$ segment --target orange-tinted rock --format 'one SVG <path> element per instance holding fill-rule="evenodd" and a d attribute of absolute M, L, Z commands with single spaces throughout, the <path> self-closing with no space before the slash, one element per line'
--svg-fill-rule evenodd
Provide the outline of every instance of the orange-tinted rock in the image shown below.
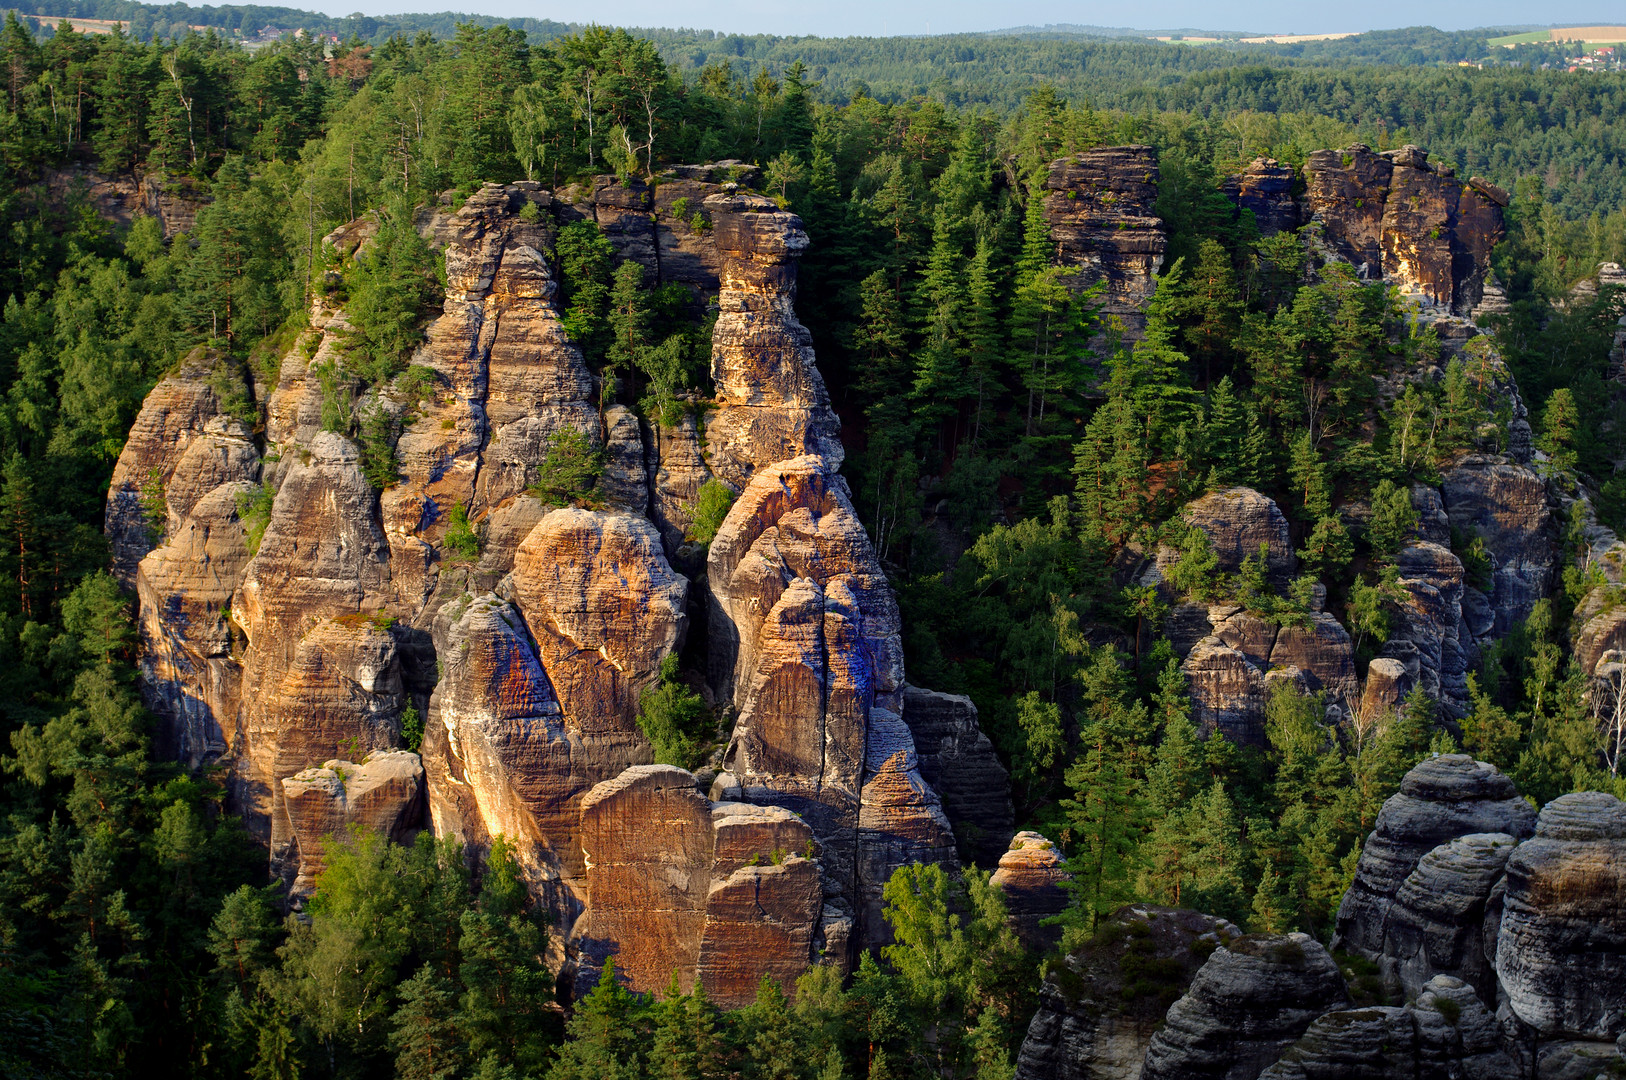
<path fill-rule="evenodd" d="M 1182 665 L 1182 670 L 1187 679 L 1192 706 L 1192 719 L 1204 732 L 1220 730 L 1237 743 L 1259 745 L 1264 742 L 1264 709 L 1267 700 L 1264 675 L 1245 655 L 1213 635 L 1195 644 Z"/>
<path fill-rule="evenodd" d="M 1154 212 L 1159 176 L 1155 149 L 1142 144 L 1097 149 L 1051 163 L 1044 185 L 1044 211 L 1056 248 L 1056 262 L 1070 271 L 1076 289 L 1104 282 L 1101 317 L 1116 317 L 1123 321 L 1127 340 L 1138 340 L 1144 328 L 1144 307 L 1153 294 L 1168 242 L 1162 221 Z"/>
<path fill-rule="evenodd" d="M 327 844 L 332 838 L 343 840 L 348 830 L 357 826 L 378 832 L 397 842 L 404 842 L 422 824 L 424 771 L 417 755 L 406 751 L 385 751 L 368 754 L 359 764 L 337 758 L 282 779 L 281 784 L 298 852 L 298 874 L 292 889 L 295 896 L 308 896 L 314 889 L 316 877 L 325 869 Z"/>
<path fill-rule="evenodd" d="M 255 490 L 247 481 L 221 485 L 197 501 L 181 527 L 141 561 L 136 578 L 141 647 L 140 666 L 144 701 L 158 718 L 156 751 L 194 767 L 221 758 L 235 736 L 241 689 L 241 664 L 234 654 L 230 606 L 249 559 L 243 528 L 238 518 L 238 498 Z"/>
<path fill-rule="evenodd" d="M 1043 925 L 1043 920 L 1061 913 L 1068 906 L 1069 896 L 1064 886 L 1069 877 L 1063 868 L 1064 861 L 1060 852 L 1049 840 L 1035 832 L 1025 831 L 1016 834 L 991 878 L 991 882 L 1000 888 L 1023 941 L 1031 949 L 1041 953 L 1061 940 L 1061 927 Z"/>
<path fill-rule="evenodd" d="M 1322 150 L 1311 154 L 1304 168 L 1307 206 L 1334 250 L 1374 278 L 1383 277 L 1443 309 L 1463 315 L 1470 314 L 1483 297 L 1490 253 L 1505 233 L 1502 212 L 1507 196 L 1485 182 L 1457 180 L 1449 168 L 1428 162 L 1426 153 L 1411 145 L 1379 154 L 1357 143 L 1342 150 Z"/>
<path fill-rule="evenodd" d="M 561 927 L 569 927 L 578 914 L 585 887 L 579 829 L 581 796 L 595 784 L 617 774 L 629 761 L 593 759 L 578 732 L 568 729 L 551 684 L 531 644 L 519 609 L 492 594 L 463 597 L 445 606 L 437 617 L 433 639 L 444 670 L 428 707 L 423 750 L 430 797 L 429 809 L 437 835 L 457 837 L 475 849 L 484 849 L 498 834 L 514 840 L 523 875 Z"/>
<path fill-rule="evenodd" d="M 196 501 L 219 484 L 258 477 L 260 457 L 242 423 L 221 414 L 218 396 L 209 382 L 220 360 L 199 349 L 188 355 L 178 372 L 163 379 L 148 395 L 128 435 L 113 472 L 104 527 L 112 547 L 112 570 L 126 585 L 133 583 L 138 563 L 156 544 L 159 535 L 179 529 Z M 160 494 L 166 511 L 150 522 L 148 503 Z"/>
<path fill-rule="evenodd" d="M 583 846 L 587 869 L 587 907 L 571 935 L 584 960 L 578 983 L 590 981 L 610 956 L 629 987 L 646 992 L 663 991 L 674 972 L 686 992 L 699 981 L 717 1003 L 734 1008 L 751 1002 L 764 972 L 789 988 L 812 961 L 823 904 L 818 863 L 812 859 L 813 833 L 798 817 L 781 808 L 710 802 L 697 791 L 693 775 L 668 765 L 637 766 L 595 787 L 581 802 Z"/>
<path fill-rule="evenodd" d="M 635 723 L 638 693 L 657 673 L 662 659 L 681 645 L 687 619 L 685 609 L 688 581 L 671 570 L 655 527 L 641 516 L 564 508 L 546 515 L 517 550 L 512 580 L 515 598 L 537 643 L 540 658 L 559 700 L 566 723 L 590 742 L 611 745 L 645 745 Z"/>
<path fill-rule="evenodd" d="M 707 419 L 711 470 L 736 487 L 743 487 L 758 468 L 811 453 L 824 457 L 833 472 L 844 456 L 837 432 L 839 427 L 816 363 L 809 333 L 794 313 L 795 261 L 810 243 L 798 217 L 780 210 L 770 199 L 746 194 L 717 194 L 703 204 L 713 223 L 714 240 L 723 262 L 718 318 L 713 329 L 712 375 L 719 409 Z"/>

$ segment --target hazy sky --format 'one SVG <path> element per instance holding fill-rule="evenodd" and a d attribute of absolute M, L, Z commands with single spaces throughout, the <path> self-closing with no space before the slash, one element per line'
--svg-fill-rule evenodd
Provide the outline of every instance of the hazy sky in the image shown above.
<path fill-rule="evenodd" d="M 565 22 L 591 20 L 607 25 L 690 27 L 749 33 L 814 34 L 825 36 L 942 33 L 1061 23 L 1160 29 L 1184 27 L 1276 33 L 1314 33 L 1358 31 L 1425 24 L 1447 29 L 1530 23 L 1619 23 L 1626 19 L 1626 10 L 1617 2 L 1574 0 L 1551 8 L 1524 0 L 1372 0 L 1362 3 L 1305 3 L 1301 0 L 1265 0 L 1253 3 L 1204 3 L 1199 0 L 1130 0 L 1126 2 L 1027 0 L 1019 4 L 972 0 L 712 0 L 702 3 L 675 3 L 670 0 L 542 0 L 363 0 L 333 0 L 309 5 L 330 14 L 460 10 L 493 15 L 550 18 Z M 307 6 L 296 0 L 282 0 L 290 6 Z"/>

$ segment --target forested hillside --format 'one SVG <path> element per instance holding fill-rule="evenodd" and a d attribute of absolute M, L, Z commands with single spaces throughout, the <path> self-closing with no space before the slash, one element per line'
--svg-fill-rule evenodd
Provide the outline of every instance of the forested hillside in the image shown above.
<path fill-rule="evenodd" d="M 0 654 L 4 654 L 4 816 L 0 823 L 0 1063 L 8 1076 L 786 1077 L 1011 1076 L 1044 970 L 1061 979 L 1060 951 L 1118 942 L 1103 920 L 1129 900 L 1192 908 L 1257 932 L 1303 931 L 1326 942 L 1380 807 L 1420 759 L 1459 748 L 1497 766 L 1538 804 L 1582 789 L 1625 795 L 1619 740 L 1574 642 L 1618 601 L 1591 543 L 1626 524 L 1616 285 L 1597 265 L 1626 259 L 1620 76 L 1363 65 L 1388 53 L 1239 54 L 1055 38 L 806 42 L 461 24 L 445 38 L 277 42 L 250 55 L 222 36 L 35 35 L 11 17 L 0 32 L 6 108 L 0 115 Z M 967 696 L 1008 778 L 1014 824 L 1053 839 L 1069 876 L 1066 906 L 1019 936 L 989 867 L 904 864 L 871 898 L 881 919 L 849 975 L 821 963 L 787 986 L 766 978 L 748 1007 L 718 1010 L 690 971 L 663 993 L 630 994 L 610 963 L 583 985 L 522 840 L 334 835 L 294 915 L 283 879 L 267 886 L 266 849 L 289 839 L 236 816 L 254 797 L 218 754 L 176 763 L 153 718 L 152 627 L 175 612 L 137 611 L 130 585 L 144 557 L 208 539 L 157 468 L 133 479 L 134 514 L 108 513 L 108 491 L 144 401 L 189 385 L 234 457 L 205 486 L 248 560 L 293 548 L 274 477 L 342 474 L 368 522 L 454 470 L 423 462 L 474 430 L 442 322 L 488 302 L 585 367 L 564 407 L 588 419 L 538 438 L 509 495 L 574 522 L 617 505 L 614 417 L 661 448 L 689 439 L 702 484 L 647 558 L 747 607 L 707 552 L 735 499 L 752 500 L 751 470 L 720 450 L 749 336 L 726 320 L 748 310 L 817 354 L 804 437 L 846 454 L 821 515 L 857 514 L 840 550 L 869 588 L 896 590 L 899 683 Z M 1355 144 L 1427 146 L 1433 162 L 1511 194 L 1490 265 L 1508 300 L 1475 337 L 1336 252 L 1323 227 L 1274 232 L 1222 188 L 1257 156 L 1281 161 L 1296 199 L 1315 151 L 1351 168 Z M 1407 692 L 1365 716 L 1353 691 L 1278 678 L 1256 693 L 1253 739 L 1204 713 L 1174 613 L 1225 610 L 1277 637 L 1337 625 L 1354 671 L 1388 660 L 1450 563 L 1454 588 L 1498 595 L 1461 685 L 1415 658 Z M 1157 231 L 1157 287 L 1135 316 L 1104 317 L 1110 296 L 1058 260 L 1072 187 L 1053 162 L 1124 144 L 1149 147 L 1143 213 L 1107 231 Z M 323 754 L 432 750 L 459 661 L 422 645 L 477 624 L 535 651 L 537 631 L 508 629 L 496 575 L 413 624 L 380 602 L 323 624 L 350 649 L 429 649 L 379 722 L 391 745 L 324 744 Z M 705 650 L 668 644 L 642 684 L 604 697 L 636 715 L 643 761 L 721 773 L 736 707 L 709 687 Z M 1476 459 L 1531 481 L 1546 576 L 1540 593 L 1503 603 L 1503 561 L 1427 502 Z M 475 582 L 489 553 L 521 546 L 471 492 L 422 530 L 435 559 Z M 1290 543 L 1271 552 L 1217 552 L 1189 506 L 1245 487 Z M 237 663 L 273 604 L 226 589 L 216 660 Z M 725 266 L 717 293 L 650 278 L 646 264 L 676 252 Z M 495 284 L 470 253 L 494 236 L 544 267 Z M 641 255 L 609 211 L 659 223 L 680 241 Z M 748 864 L 765 873 L 803 858 L 777 842 Z M 1133 992 L 1161 1001 L 1171 973 L 1154 966 Z M 283 657 L 273 688 L 320 676 Z"/>

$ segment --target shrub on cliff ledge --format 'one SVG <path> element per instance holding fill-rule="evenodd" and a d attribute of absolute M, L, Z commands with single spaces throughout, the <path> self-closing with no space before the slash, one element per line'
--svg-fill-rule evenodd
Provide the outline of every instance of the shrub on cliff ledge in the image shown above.
<path fill-rule="evenodd" d="M 538 479 L 529 489 L 530 493 L 549 506 L 564 506 L 585 498 L 596 485 L 603 466 L 604 456 L 602 451 L 595 449 L 582 430 L 565 426 L 548 437 L 546 454 L 538 469 Z"/>
<path fill-rule="evenodd" d="M 686 539 L 708 545 L 715 537 L 735 499 L 735 493 L 728 485 L 716 479 L 709 479 L 698 490 L 694 502 L 684 506 L 692 519 L 686 533 Z"/>

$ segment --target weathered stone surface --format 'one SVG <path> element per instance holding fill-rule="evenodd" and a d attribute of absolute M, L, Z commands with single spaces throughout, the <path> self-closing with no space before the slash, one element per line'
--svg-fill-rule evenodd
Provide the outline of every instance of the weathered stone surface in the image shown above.
<path fill-rule="evenodd" d="M 1472 455 L 1442 475 L 1441 492 L 1453 528 L 1482 538 L 1493 563 L 1493 588 L 1489 598 L 1496 616 L 1492 633 L 1499 638 L 1529 613 L 1536 601 L 1550 594 L 1556 566 L 1556 546 L 1550 535 L 1551 527 L 1545 482 L 1530 468 L 1493 455 Z"/>
<path fill-rule="evenodd" d="M 978 725 L 976 708 L 969 698 L 906 686 L 903 699 L 903 718 L 912 734 L 921 775 L 941 797 L 943 811 L 953 828 L 963 861 L 983 867 L 1001 864 L 1015 827 L 1008 774 L 989 740 Z"/>
<path fill-rule="evenodd" d="M 1243 653 L 1227 645 L 1218 637 L 1210 636 L 1194 645 L 1181 667 L 1188 681 L 1193 721 L 1204 731 L 1221 730 L 1239 744 L 1263 745 L 1264 737 L 1264 710 L 1267 699 L 1264 676 L 1256 665 L 1250 663 Z"/>
<path fill-rule="evenodd" d="M 1304 168 L 1307 207 L 1333 249 L 1373 278 L 1384 277 L 1442 309 L 1467 316 L 1482 299 L 1491 251 L 1505 233 L 1502 210 L 1506 202 L 1489 184 L 1457 181 L 1449 168 L 1428 162 L 1426 153 L 1411 145 L 1379 154 L 1357 143 L 1342 150 L 1322 150 L 1311 154 Z"/>
<path fill-rule="evenodd" d="M 1333 946 L 1379 962 L 1395 896 L 1426 854 L 1445 843 L 1470 834 L 1504 833 L 1520 839 L 1529 836 L 1535 824 L 1535 812 L 1518 794 L 1511 780 L 1492 766 L 1461 754 L 1432 757 L 1413 768 L 1403 779 L 1398 793 L 1386 801 L 1363 849 L 1352 884 L 1341 902 Z"/>
<path fill-rule="evenodd" d="M 1470 982 L 1485 1001 L 1496 1001 L 1496 983 L 1493 967 L 1494 955 L 1486 955 L 1482 933 L 1490 891 L 1502 874 L 1518 839 L 1506 833 L 1474 833 L 1456 838 L 1429 851 L 1402 884 L 1391 905 L 1384 933 L 1380 969 L 1386 981 L 1408 1000 L 1418 996 L 1429 979 L 1438 973 Z"/>
<path fill-rule="evenodd" d="M 298 854 L 298 874 L 292 888 L 295 896 L 307 896 L 314 891 L 316 877 L 326 868 L 326 846 L 332 839 L 344 840 L 349 829 L 358 826 L 380 833 L 401 844 L 422 824 L 424 772 L 418 755 L 407 751 L 374 751 L 357 763 L 334 759 L 280 780 Z"/>
<path fill-rule="evenodd" d="M 1468 708 L 1466 677 L 1470 665 L 1472 641 L 1464 642 L 1462 604 L 1465 589 L 1463 565 L 1451 551 L 1435 543 L 1408 543 L 1397 556 L 1398 583 L 1406 595 L 1391 620 L 1390 637 L 1383 647 L 1384 655 L 1400 660 L 1410 669 L 1415 662 L 1415 679 L 1449 718 L 1463 716 Z"/>
<path fill-rule="evenodd" d="M 572 932 L 578 948 L 591 957 L 615 955 L 617 970 L 633 989 L 652 993 L 662 989 L 675 971 L 691 990 L 705 924 L 714 843 L 711 804 L 696 788 L 693 775 L 671 766 L 649 765 L 634 767 L 597 786 L 582 799 L 582 845 L 587 868 L 586 910 Z"/>
<path fill-rule="evenodd" d="M 236 503 L 255 489 L 248 481 L 221 485 L 197 501 L 181 527 L 141 561 L 135 578 L 141 640 L 140 666 L 143 700 L 159 719 L 154 749 L 193 767 L 216 761 L 229 750 L 228 740 L 235 737 L 241 690 L 241 665 L 234 655 L 230 604 L 250 559 Z"/>
<path fill-rule="evenodd" d="M 1594 588 L 1575 609 L 1571 625 L 1575 627 L 1573 655 L 1580 670 L 1587 675 L 1594 675 L 1605 661 L 1606 654 L 1619 654 L 1626 650 L 1626 593 L 1619 585 L 1609 584 Z"/>
<path fill-rule="evenodd" d="M 590 744 L 627 747 L 644 744 L 635 722 L 638 692 L 655 677 L 662 659 L 681 645 L 687 622 L 685 606 L 688 581 L 671 569 L 654 526 L 640 516 L 565 508 L 547 514 L 518 548 L 512 577 L 514 594 L 537 643 L 539 656 L 562 708 L 565 721 Z"/>
<path fill-rule="evenodd" d="M 724 258 L 718 317 L 713 329 L 712 374 L 719 408 L 707 421 L 711 470 L 737 488 L 743 487 L 756 471 L 769 464 L 809 454 L 820 455 L 834 471 L 843 458 L 835 414 L 816 364 L 809 334 L 794 313 L 796 261 L 809 242 L 798 217 L 778 210 L 772 200 L 747 194 L 717 194 L 703 204 L 712 219 L 716 246 Z"/>
<path fill-rule="evenodd" d="M 694 414 L 684 410 L 673 426 L 652 425 L 650 429 L 652 466 L 651 517 L 658 526 L 670 557 L 676 555 L 693 520 L 692 509 L 701 487 L 714 476 L 702 453 Z"/>
<path fill-rule="evenodd" d="M 1309 691 L 1326 693 L 1328 703 L 1347 710 L 1358 698 L 1359 683 L 1355 675 L 1353 643 L 1348 633 L 1337 619 L 1328 613 L 1318 611 L 1311 614 L 1309 626 L 1283 626 L 1276 635 L 1269 656 L 1269 665 L 1274 668 L 1294 667 L 1303 672 Z"/>
<path fill-rule="evenodd" d="M 1304 212 L 1293 191 L 1295 177 L 1291 169 L 1270 158 L 1255 158 L 1240 174 L 1226 178 L 1220 189 L 1242 209 L 1250 211 L 1254 216 L 1260 235 L 1270 236 L 1283 231 L 1294 231 L 1303 224 Z"/>
<path fill-rule="evenodd" d="M 1286 1050 L 1277 1062 L 1260 1075 L 1260 1080 L 1415 1080 L 1419 1077 L 1468 1080 L 1500 1080 L 1517 1075 L 1516 1066 L 1500 1048 L 1496 1021 L 1472 990 L 1460 980 L 1442 974 L 1429 981 L 1412 1003 L 1402 1007 L 1376 1007 L 1330 1012 L 1315 1021 L 1300 1040 Z"/>
<path fill-rule="evenodd" d="M 1233 487 L 1205 495 L 1188 504 L 1181 513 L 1188 524 L 1202 529 L 1208 536 L 1222 571 L 1234 574 L 1245 560 L 1256 556 L 1262 544 L 1267 548 L 1267 570 L 1274 583 L 1284 584 L 1296 567 L 1287 520 L 1273 500 L 1249 488 Z M 1159 562 L 1165 561 L 1160 552 Z"/>
<path fill-rule="evenodd" d="M 1041 953 L 1060 941 L 1061 927 L 1043 925 L 1045 919 L 1059 914 L 1068 906 L 1069 896 L 1064 886 L 1068 878 L 1060 851 L 1045 837 L 1035 832 L 1023 831 L 1014 836 L 1007 851 L 1001 856 L 990 880 L 1001 889 L 1020 936 L 1030 949 Z"/>
<path fill-rule="evenodd" d="M 196 501 L 219 484 L 257 478 L 260 459 L 242 423 L 221 415 L 218 397 L 210 380 L 221 360 L 199 349 L 188 355 L 177 372 L 161 380 L 145 400 L 114 466 L 104 526 L 112 549 L 112 570 L 126 586 L 133 583 L 140 560 L 157 545 L 156 535 L 178 531 Z M 167 511 L 151 522 L 143 502 L 159 498 Z"/>
<path fill-rule="evenodd" d="M 1349 1003 L 1344 981 L 1330 955 L 1317 941 L 1302 933 L 1284 935 L 1247 935 L 1218 948 L 1198 972 L 1185 995 L 1169 1007 L 1164 1027 L 1151 1038 L 1141 1074 L 1142 1080 L 1195 1080 L 1207 1077 L 1249 1080 L 1278 1058 L 1286 1047 L 1299 1039 L 1318 1016 Z"/>
<path fill-rule="evenodd" d="M 854 872 L 873 909 L 859 927 L 864 934 L 880 934 L 879 895 L 881 884 L 901 862 L 953 859 L 952 836 L 935 792 L 920 775 L 913 738 L 899 715 L 905 706 L 900 631 L 896 603 L 851 505 L 844 481 L 820 458 L 808 456 L 775 463 L 758 471 L 732 507 L 709 551 L 707 572 L 713 598 L 711 677 L 720 697 L 740 709 L 725 763 L 749 800 L 790 806 L 809 820 L 822 844 L 832 886 L 849 903 Z M 860 830 L 856 852 L 851 839 L 855 826 Z"/>
<path fill-rule="evenodd" d="M 1173 997 L 1182 994 L 1213 950 L 1242 936 L 1240 930 L 1226 920 L 1192 911 L 1148 905 L 1130 905 L 1103 920 L 1092 942 L 1065 957 L 1061 966 L 1052 970 L 1040 988 L 1038 1007 L 1021 1046 L 1016 1069 L 1016 1080 L 1137 1080 L 1148 1045 Z M 1158 969 L 1165 976 L 1157 986 L 1141 981 L 1126 998 L 1126 961 Z"/>
<path fill-rule="evenodd" d="M 287 854 L 286 816 L 279 813 L 281 778 L 336 754 L 341 740 L 354 736 L 365 750 L 393 745 L 388 733 L 403 702 L 398 671 L 384 683 L 360 674 L 362 666 L 381 671 L 351 648 L 364 641 L 381 651 L 391 635 L 368 626 L 354 628 L 331 619 L 361 620 L 361 612 L 377 612 L 389 598 L 388 546 L 377 518 L 374 491 L 360 472 L 357 447 L 336 433 L 322 432 L 316 438 L 307 462 L 296 459 L 288 465 L 256 556 L 249 563 L 232 605 L 233 619 L 246 635 L 240 741 L 234 741 L 239 805 L 254 835 L 272 840 L 274 859 Z M 352 660 L 350 688 L 336 697 L 328 694 L 315 713 L 307 712 L 299 699 L 304 679 L 335 688 Z M 335 669 L 324 659 L 330 645 L 349 655 Z"/>
<path fill-rule="evenodd" d="M 1626 1033 L 1626 806 L 1611 795 L 1590 792 L 1561 796 L 1542 809 L 1531 838 L 1517 846 L 1507 864 L 1507 883 L 1495 960 L 1496 971 L 1513 1014 L 1545 1038 L 1612 1039 Z"/>
<path fill-rule="evenodd" d="M 1121 319 L 1127 340 L 1138 340 L 1144 329 L 1144 307 L 1153 294 L 1168 242 L 1163 223 L 1154 210 L 1159 176 L 1155 149 L 1144 144 L 1101 148 L 1051 163 L 1044 185 L 1044 212 L 1056 249 L 1056 262 L 1070 273 L 1076 289 L 1104 282 L 1102 315 Z"/>
<path fill-rule="evenodd" d="M 734 1008 L 751 1002 L 764 972 L 789 988 L 812 961 L 822 910 L 822 891 L 811 829 L 784 808 L 710 802 L 697 791 L 693 775 L 668 765 L 637 766 L 595 787 L 581 802 L 583 847 L 587 868 L 587 907 L 572 934 L 585 959 L 578 983 L 594 979 L 605 958 L 614 955 L 618 972 L 632 988 L 647 992 L 663 990 L 675 971 L 686 991 L 698 980 L 717 1003 Z"/>

